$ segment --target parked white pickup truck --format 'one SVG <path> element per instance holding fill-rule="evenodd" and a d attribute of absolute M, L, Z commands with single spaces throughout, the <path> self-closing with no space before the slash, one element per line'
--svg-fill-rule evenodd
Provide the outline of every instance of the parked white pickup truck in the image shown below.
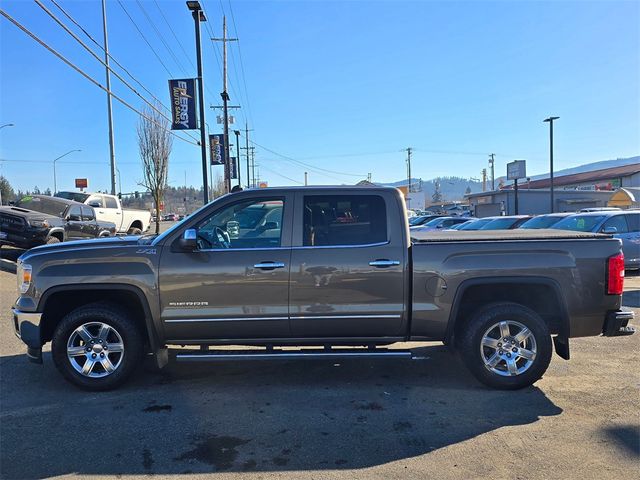
<path fill-rule="evenodd" d="M 116 229 L 118 233 L 125 233 L 133 235 L 137 235 L 146 231 L 150 225 L 151 215 L 149 211 L 134 209 L 123 209 L 120 200 L 117 196 L 100 193 L 68 192 L 58 192 L 54 196 L 67 199 L 72 200 L 92 206 L 94 209 L 98 220 L 112 222 L 116 224 Z"/>

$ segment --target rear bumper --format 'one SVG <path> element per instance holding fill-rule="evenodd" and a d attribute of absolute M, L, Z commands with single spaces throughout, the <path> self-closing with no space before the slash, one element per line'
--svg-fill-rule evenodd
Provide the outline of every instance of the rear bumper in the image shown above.
<path fill-rule="evenodd" d="M 30 361 L 37 363 L 42 363 L 42 343 L 41 338 L 40 325 L 42 314 L 35 312 L 24 312 L 17 309 L 13 308 L 13 315 L 15 334 L 19 338 L 27 345 L 27 355 Z"/>
<path fill-rule="evenodd" d="M 623 336 L 635 334 L 635 329 L 627 324 L 634 318 L 634 311 L 627 311 L 619 310 L 617 311 L 609 312 L 606 317 L 603 329 L 603 336 Z"/>

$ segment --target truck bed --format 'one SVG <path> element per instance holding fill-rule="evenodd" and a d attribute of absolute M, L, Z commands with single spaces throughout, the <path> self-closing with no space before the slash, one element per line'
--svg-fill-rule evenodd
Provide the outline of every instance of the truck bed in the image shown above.
<path fill-rule="evenodd" d="M 447 231 L 411 232 L 411 239 L 414 244 L 439 242 L 466 241 L 506 241 L 529 240 L 564 240 L 604 238 L 611 238 L 611 235 L 551 229 L 514 229 L 512 230 L 505 230 Z"/>

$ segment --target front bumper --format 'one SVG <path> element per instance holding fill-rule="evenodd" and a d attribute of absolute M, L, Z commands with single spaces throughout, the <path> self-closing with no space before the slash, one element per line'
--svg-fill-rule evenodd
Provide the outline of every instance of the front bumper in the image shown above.
<path fill-rule="evenodd" d="M 636 332 L 633 327 L 628 325 L 629 321 L 634 319 L 634 311 L 627 311 L 619 310 L 617 311 L 609 312 L 606 317 L 603 329 L 603 336 L 622 336 L 631 335 Z"/>
<path fill-rule="evenodd" d="M 13 314 L 14 326 L 16 336 L 22 340 L 27 345 L 27 355 L 30 361 L 37 363 L 42 363 L 42 342 L 41 338 L 40 325 L 42 314 L 35 312 L 24 312 L 14 308 L 12 310 Z"/>

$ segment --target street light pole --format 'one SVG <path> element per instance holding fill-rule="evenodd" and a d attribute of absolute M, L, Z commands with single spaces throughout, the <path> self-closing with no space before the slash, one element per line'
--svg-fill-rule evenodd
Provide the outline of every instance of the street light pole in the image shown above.
<path fill-rule="evenodd" d="M 198 91 L 200 115 L 201 151 L 202 162 L 203 184 L 204 204 L 209 203 L 209 189 L 207 175 L 207 146 L 205 130 L 204 95 L 202 62 L 200 32 L 200 21 L 207 21 L 205 16 L 198 1 L 187 1 L 186 3 L 193 16 L 195 25 L 197 68 Z"/>
<path fill-rule="evenodd" d="M 554 213 L 554 205 L 555 207 L 554 198 L 554 160 L 553 153 L 554 155 L 553 142 L 553 122 L 561 117 L 551 116 L 542 121 L 549 123 L 550 131 L 550 213 Z"/>
<path fill-rule="evenodd" d="M 116 195 L 116 166 L 114 146 L 113 117 L 112 111 L 111 84 L 109 61 L 108 40 L 106 10 L 106 0 L 102 0 L 102 10 L 103 28 L 104 48 L 105 56 L 106 78 L 107 102 L 108 124 L 108 129 L 110 153 L 110 174 L 111 194 Z"/>
<path fill-rule="evenodd" d="M 74 152 L 81 152 L 81 150 L 79 149 L 75 149 L 69 151 L 53 160 L 53 164 L 54 182 L 54 187 L 53 194 L 57 193 L 56 169 L 56 162 L 62 158 Z"/>

